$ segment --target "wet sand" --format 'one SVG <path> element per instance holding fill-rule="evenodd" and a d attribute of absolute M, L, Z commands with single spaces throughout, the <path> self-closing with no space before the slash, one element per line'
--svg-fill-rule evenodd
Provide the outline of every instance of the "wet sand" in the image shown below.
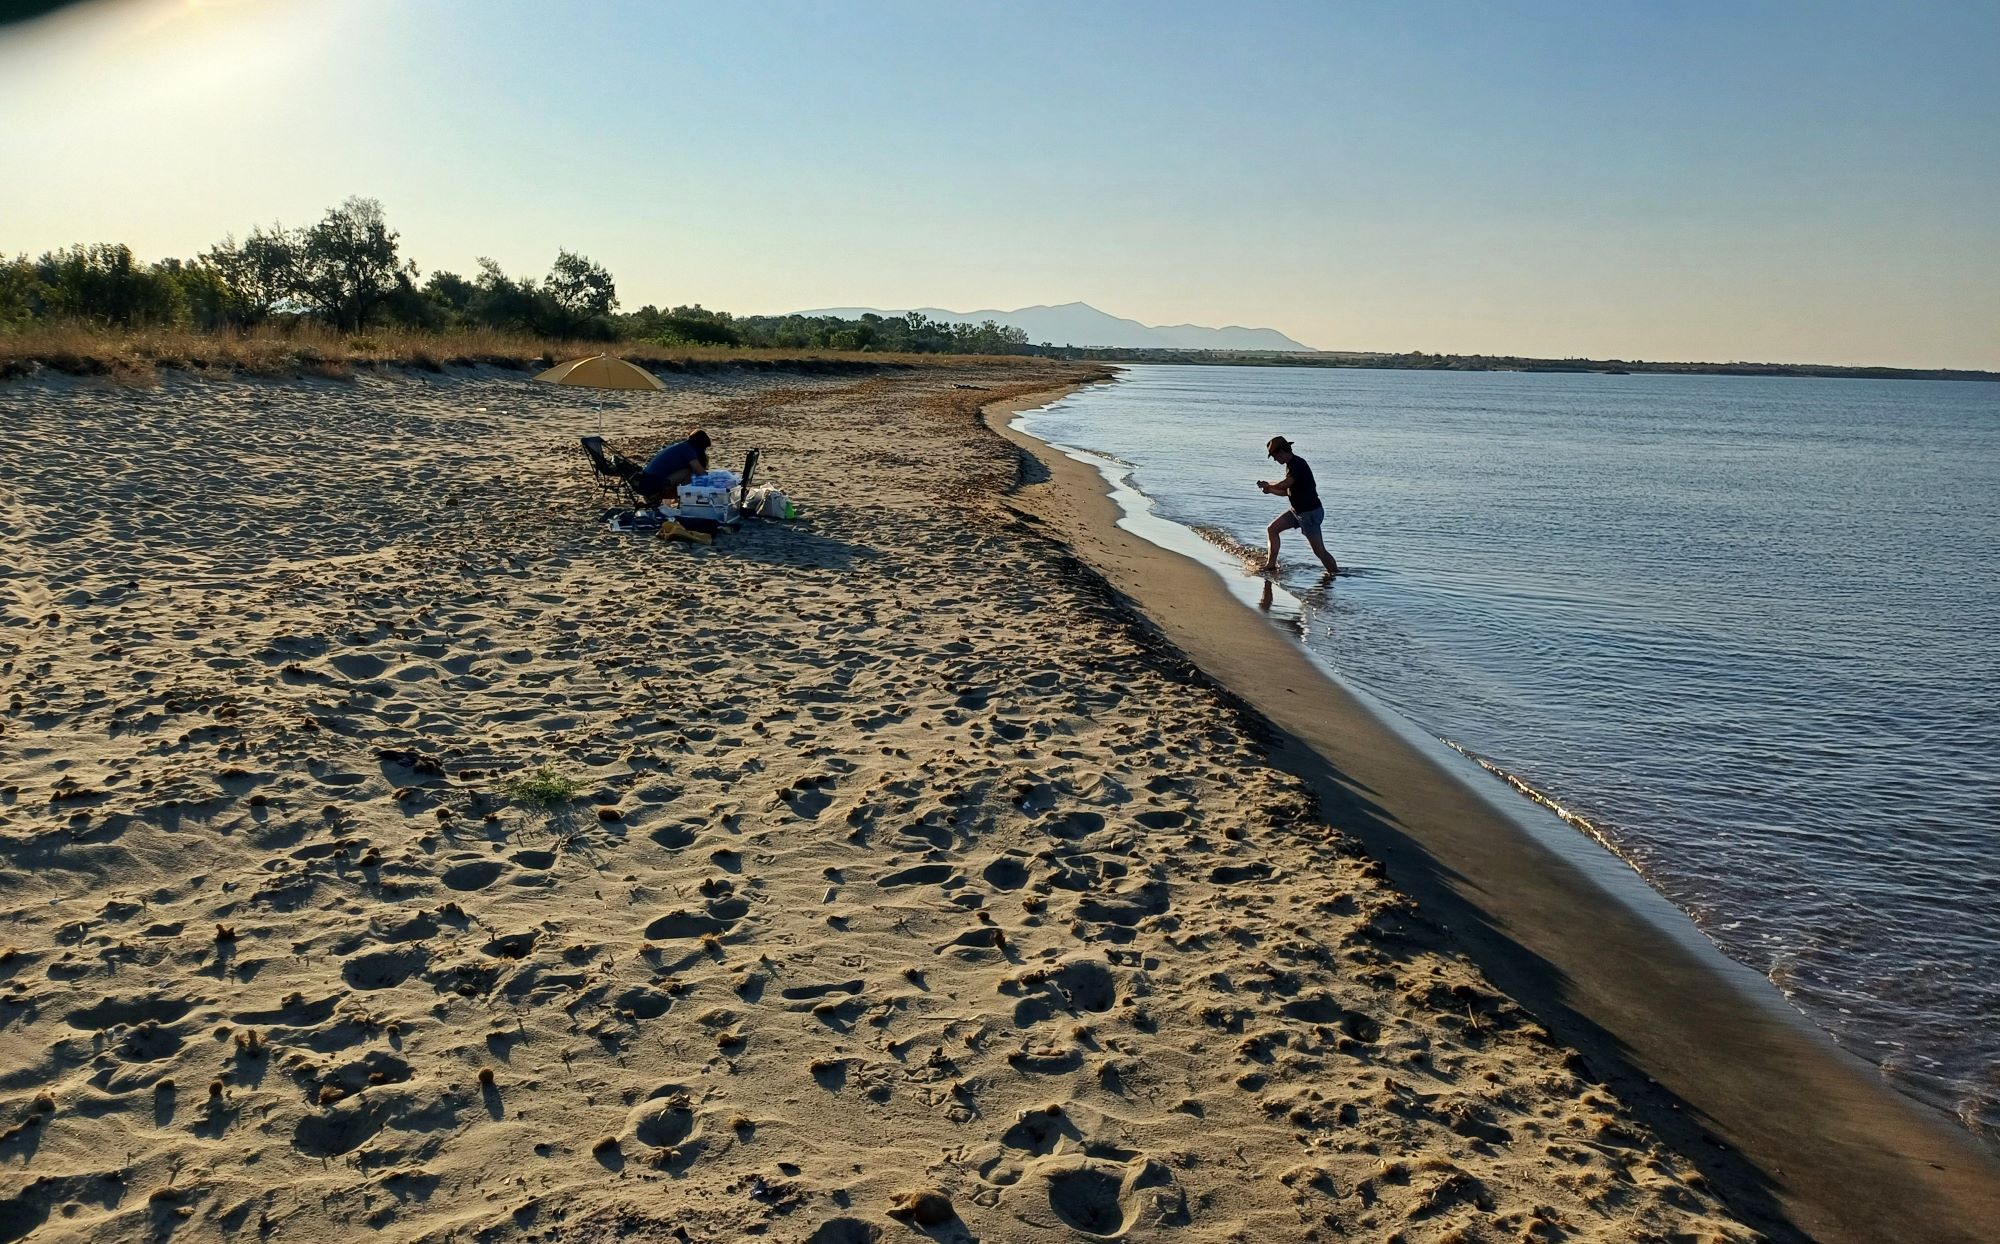
<path fill-rule="evenodd" d="M 1305 760 L 1306 725 L 1248 710 L 1142 621 L 1068 547 L 1099 560 L 1091 488 L 1062 473 L 1018 491 L 1021 454 L 980 424 L 979 405 L 1075 382 L 1076 370 L 1041 364 L 886 373 L 877 379 L 676 380 L 669 394 L 594 394 L 488 376 L 276 383 L 176 380 L 148 390 L 29 380 L 0 387 L 0 902 L 0 1239 L 778 1240 L 782 1241 L 1753 1240 L 1720 1195 L 1713 1155 L 1676 1153 L 1608 1077 L 1623 1069 L 1550 1035 L 1530 971 L 1472 961 L 1498 939 L 1394 886 L 1370 847 L 1418 886 L 1411 855 Z M 729 462 L 755 444 L 808 521 L 750 524 L 707 548 L 606 533 L 574 439 L 599 430 L 635 456 L 701 422 Z M 507 796 L 506 783 L 547 763 L 576 781 L 576 797 L 545 811 Z M 1433 776 L 1387 767 L 1372 797 L 1390 813 Z"/>
<path fill-rule="evenodd" d="M 1118 511 L 1099 472 L 1007 426 L 1013 413 L 1042 403 L 1031 399 L 989 407 L 988 425 L 1023 451 L 1026 465 L 1017 505 L 1100 574 L 1121 599 L 1156 625 L 1162 637 L 1278 730 L 1272 760 L 1307 782 L 1328 822 L 1355 836 L 1500 987 L 1544 1021 L 1666 1141 L 1692 1158 L 1737 1214 L 1772 1237 L 1848 1241 L 1985 1241 L 2000 1220 L 2000 1164 L 1951 1121 L 1897 1093 L 1865 1062 L 1841 1050 L 1782 1001 L 1768 983 L 1722 957 L 1662 902 L 1621 874 L 1608 879 L 1583 850 L 1555 849 L 1322 673 L 1290 634 L 1250 613 L 1212 570 L 1116 527 Z"/>

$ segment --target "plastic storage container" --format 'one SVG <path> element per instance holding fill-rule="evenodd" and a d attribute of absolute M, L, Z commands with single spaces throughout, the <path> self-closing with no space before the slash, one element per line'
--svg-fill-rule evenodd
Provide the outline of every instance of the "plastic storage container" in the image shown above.
<path fill-rule="evenodd" d="M 678 488 L 678 512 L 684 516 L 727 522 L 737 516 L 742 501 L 740 485 L 734 481 L 711 483 L 702 482 L 706 475 Z M 716 472 L 709 475 L 734 475 L 728 472 Z"/>

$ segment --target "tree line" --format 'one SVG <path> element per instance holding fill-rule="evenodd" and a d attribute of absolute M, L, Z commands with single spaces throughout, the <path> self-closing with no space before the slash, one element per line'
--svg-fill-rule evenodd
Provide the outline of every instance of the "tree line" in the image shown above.
<path fill-rule="evenodd" d="M 698 344 L 768 348 L 921 353 L 1020 354 L 1031 349 L 1026 331 L 989 320 L 978 324 L 934 320 L 915 312 L 890 317 L 868 312 L 856 320 L 830 316 L 733 316 L 728 313 L 707 310 L 697 304 L 662 311 L 649 305 L 620 319 L 624 335 L 671 344 Z"/>
<path fill-rule="evenodd" d="M 488 329 L 569 340 L 643 340 L 660 344 L 937 353 L 1021 353 L 1029 347 L 1025 332 L 989 321 L 979 325 L 933 321 L 919 314 L 891 317 L 736 316 L 691 305 L 664 310 L 651 305 L 621 315 L 614 277 L 599 264 L 563 248 L 543 278 L 512 277 L 484 256 L 471 277 L 439 269 L 426 277 L 402 252 L 377 200 L 352 196 L 309 226 L 254 228 L 240 242 L 231 234 L 193 258 L 143 262 L 123 243 L 80 244 L 30 257 L 0 258 L 0 332 L 26 330 L 43 323 L 78 323 L 115 328 L 179 327 L 211 332 L 315 321 L 349 334 L 384 327 L 434 332 Z"/>

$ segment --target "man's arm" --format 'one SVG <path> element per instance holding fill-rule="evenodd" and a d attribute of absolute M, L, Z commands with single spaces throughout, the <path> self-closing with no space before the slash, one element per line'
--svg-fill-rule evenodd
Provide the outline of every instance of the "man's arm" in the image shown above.
<path fill-rule="evenodd" d="M 1274 483 L 1260 485 L 1266 493 L 1276 495 L 1288 495 L 1293 482 L 1289 469 L 1284 478 Z"/>

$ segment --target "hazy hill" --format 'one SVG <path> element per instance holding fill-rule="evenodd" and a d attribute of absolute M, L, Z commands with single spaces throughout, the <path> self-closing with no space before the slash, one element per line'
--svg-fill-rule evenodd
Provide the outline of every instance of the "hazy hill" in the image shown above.
<path fill-rule="evenodd" d="M 932 320 L 978 324 L 990 320 L 1024 330 L 1032 343 L 1098 348 L 1306 351 L 1312 349 L 1273 329 L 1233 326 L 1214 328 L 1195 325 L 1149 326 L 1134 320 L 1113 316 L 1079 301 L 1056 306 L 1036 305 L 1012 311 L 990 310 L 960 312 L 931 307 L 913 309 Z M 865 314 L 896 316 L 906 311 L 850 307 L 809 310 L 798 314 L 853 319 Z"/>

